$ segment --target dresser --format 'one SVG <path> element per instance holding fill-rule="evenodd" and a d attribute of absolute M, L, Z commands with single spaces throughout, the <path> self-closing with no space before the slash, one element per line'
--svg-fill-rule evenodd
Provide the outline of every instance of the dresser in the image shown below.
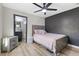
<path fill-rule="evenodd" d="M 1 45 L 1 51 L 5 51 L 9 52 L 14 49 L 14 48 L 18 46 L 18 36 L 6 36 L 8 37 L 3 37 L 2 41 L 0 42 L 2 42 Z"/>

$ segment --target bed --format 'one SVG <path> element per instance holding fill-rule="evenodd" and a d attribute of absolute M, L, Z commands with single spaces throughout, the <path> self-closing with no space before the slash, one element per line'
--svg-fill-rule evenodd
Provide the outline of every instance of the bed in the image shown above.
<path fill-rule="evenodd" d="M 35 42 L 43 46 L 54 53 L 56 56 L 57 54 L 58 53 L 64 48 L 68 45 L 67 44 L 68 39 L 66 35 L 53 33 L 48 33 L 44 31 L 45 29 L 43 27 L 39 26 L 34 26 L 33 29 L 34 27 L 33 31 L 35 32 L 33 35 L 34 42 Z M 37 31 L 34 31 L 35 30 Z M 41 33 L 38 33 L 39 32 Z"/>

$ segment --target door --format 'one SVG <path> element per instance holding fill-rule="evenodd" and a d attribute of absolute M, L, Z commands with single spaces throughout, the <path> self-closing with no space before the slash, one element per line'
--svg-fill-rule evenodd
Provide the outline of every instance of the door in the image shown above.
<path fill-rule="evenodd" d="M 19 15 L 14 14 L 14 36 L 18 36 L 18 40 L 19 42 L 23 41 L 27 41 L 27 17 Z"/>

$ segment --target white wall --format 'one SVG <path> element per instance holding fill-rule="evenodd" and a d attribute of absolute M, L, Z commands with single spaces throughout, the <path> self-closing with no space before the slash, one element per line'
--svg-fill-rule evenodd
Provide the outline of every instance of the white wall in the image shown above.
<path fill-rule="evenodd" d="M 2 5 L 0 3 L 0 40 L 2 36 Z"/>
<path fill-rule="evenodd" d="M 0 3 L 0 50 L 1 50 L 1 44 L 2 32 L 2 5 Z M 0 52 L 1 52 L 1 51 L 0 51 Z"/>
<path fill-rule="evenodd" d="M 13 14 L 18 14 L 19 15 L 26 16 L 28 19 L 28 26 L 27 31 L 28 35 L 27 33 L 27 38 L 30 40 L 32 37 L 32 24 L 37 25 L 45 25 L 45 21 L 44 18 L 43 18 L 36 16 L 25 13 L 19 12 L 15 10 L 4 7 L 3 10 L 3 16 L 4 14 L 3 19 L 3 24 L 4 22 L 3 29 L 3 36 L 13 36 L 14 32 L 14 23 Z"/>

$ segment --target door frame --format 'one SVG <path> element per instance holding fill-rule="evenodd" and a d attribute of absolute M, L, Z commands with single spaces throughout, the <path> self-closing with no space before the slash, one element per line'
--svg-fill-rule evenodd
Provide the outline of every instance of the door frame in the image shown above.
<path fill-rule="evenodd" d="M 13 16 L 14 24 L 13 22 L 14 28 L 14 37 L 15 35 L 15 16 L 23 17 L 26 18 L 26 43 L 27 41 L 27 21 L 28 23 L 27 18 L 28 17 L 16 14 L 13 14 Z"/>

